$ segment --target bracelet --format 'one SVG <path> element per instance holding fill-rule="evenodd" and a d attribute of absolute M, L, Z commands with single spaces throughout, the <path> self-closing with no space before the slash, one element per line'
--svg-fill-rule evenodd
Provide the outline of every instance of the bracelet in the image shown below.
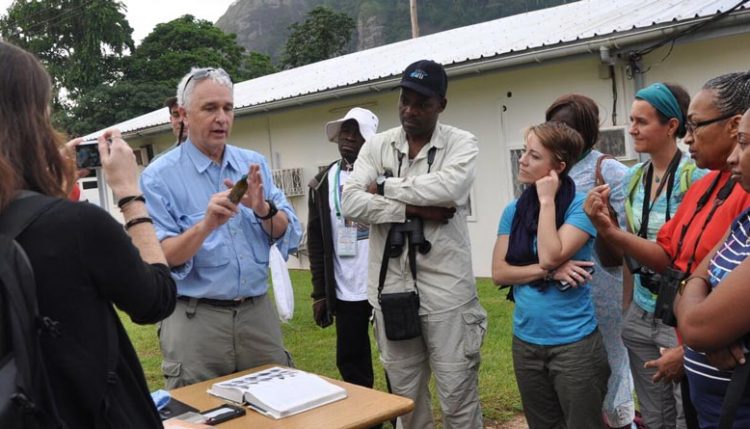
<path fill-rule="evenodd" d="M 699 279 L 702 280 L 708 291 L 709 293 L 711 290 L 711 285 L 709 281 L 706 277 L 700 276 L 691 276 L 686 279 L 680 282 L 680 284 L 678 289 L 678 293 L 679 295 L 683 295 L 685 289 L 688 282 L 695 279 Z"/>
<path fill-rule="evenodd" d="M 153 220 L 149 217 L 138 217 L 130 220 L 125 224 L 124 228 L 127 232 L 130 228 L 138 224 L 143 223 L 149 223 L 153 224 Z"/>
<path fill-rule="evenodd" d="M 254 214 L 257 219 L 261 220 L 265 220 L 272 219 L 274 215 L 278 214 L 278 210 L 276 206 L 272 200 L 268 199 L 264 201 L 268 202 L 269 208 L 269 209 L 268 213 L 264 216 L 260 216 L 256 213 L 253 211 Z"/>
<path fill-rule="evenodd" d="M 550 281 L 554 280 L 554 276 L 556 272 L 555 268 L 550 270 L 547 270 L 547 272 L 544 278 L 544 281 Z"/>
<path fill-rule="evenodd" d="M 129 196 L 121 198 L 117 203 L 118 208 L 121 210 L 128 204 L 134 201 L 140 201 L 144 203 L 145 203 L 145 199 L 144 195 L 140 194 L 140 195 Z"/>

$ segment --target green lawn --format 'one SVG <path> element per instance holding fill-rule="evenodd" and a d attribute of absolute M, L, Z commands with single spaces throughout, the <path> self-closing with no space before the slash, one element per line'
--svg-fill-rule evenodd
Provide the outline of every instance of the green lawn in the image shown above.
<path fill-rule="evenodd" d="M 505 300 L 505 292 L 498 292 L 489 279 L 478 279 L 480 301 L 489 314 L 489 326 L 482 350 L 482 363 L 480 371 L 480 391 L 485 420 L 505 421 L 522 410 L 513 372 L 510 346 L 512 305 Z M 298 368 L 334 378 L 340 378 L 335 363 L 335 327 L 321 329 L 312 321 L 310 291 L 310 275 L 308 271 L 290 270 L 295 293 L 295 307 L 294 318 L 283 327 L 285 345 L 292 355 Z M 139 326 L 132 323 L 127 317 L 123 317 L 124 324 L 139 355 L 151 390 L 163 387 L 160 371 L 160 354 L 154 326 Z M 382 367 L 375 351 L 373 358 L 376 375 L 376 389 L 386 390 Z M 437 418 L 439 414 L 437 399 L 432 398 Z"/>

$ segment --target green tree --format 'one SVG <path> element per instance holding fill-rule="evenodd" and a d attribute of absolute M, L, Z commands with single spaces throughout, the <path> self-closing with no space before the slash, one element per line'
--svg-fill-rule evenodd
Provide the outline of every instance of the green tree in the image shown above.
<path fill-rule="evenodd" d="M 168 22 L 158 24 L 136 49 L 132 55 L 124 59 L 123 75 L 121 79 L 113 83 L 106 82 L 87 92 L 72 109 L 72 120 L 67 129 L 77 135 L 86 134 L 160 108 L 165 98 L 174 94 L 179 80 L 194 67 L 220 67 L 226 70 L 236 82 L 275 72 L 268 56 L 256 53 L 247 53 L 238 45 L 234 34 L 225 34 L 208 21 L 197 19 L 189 14 Z"/>
<path fill-rule="evenodd" d="M 291 24 L 290 29 L 291 33 L 286 43 L 281 63 L 284 68 L 293 68 L 335 57 L 346 53 L 355 24 L 354 20 L 346 14 L 337 12 L 324 6 L 318 6 L 309 12 L 304 22 Z"/>
<path fill-rule="evenodd" d="M 278 70 L 273 64 L 270 56 L 255 52 L 248 52 L 243 57 L 242 63 L 237 73 L 237 81 L 252 79 L 277 72 Z"/>
<path fill-rule="evenodd" d="M 141 115 L 160 108 L 167 97 L 175 93 L 175 88 L 156 82 L 141 82 L 121 81 L 111 85 L 105 84 L 87 92 L 79 98 L 78 103 L 71 109 L 72 117 L 68 121 L 67 128 L 70 134 L 76 136 L 85 135 Z M 167 114 L 165 109 L 165 119 Z"/>
<path fill-rule="evenodd" d="M 67 99 L 74 100 L 84 92 L 106 82 L 113 82 L 120 74 L 122 57 L 133 50 L 132 30 L 123 12 L 125 8 L 122 2 L 113 0 L 14 0 L 4 17 L 0 18 L 0 33 L 4 39 L 36 54 L 45 65 L 53 78 L 56 89 L 65 93 Z M 58 105 L 65 105 L 63 98 L 58 98 Z"/>
<path fill-rule="evenodd" d="M 147 36 L 129 59 L 125 78 L 136 81 L 167 82 L 176 84 L 178 79 L 190 71 L 192 66 L 223 67 L 231 76 L 235 76 L 243 60 L 244 48 L 238 45 L 234 34 L 226 34 L 214 26 L 210 21 L 197 19 L 190 15 L 185 15 L 169 22 L 158 24 L 151 33 Z"/>

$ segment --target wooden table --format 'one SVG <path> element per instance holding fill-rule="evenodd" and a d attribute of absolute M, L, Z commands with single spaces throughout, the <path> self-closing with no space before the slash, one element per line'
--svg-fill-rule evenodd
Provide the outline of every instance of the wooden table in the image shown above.
<path fill-rule="evenodd" d="M 287 429 L 306 429 L 322 427 L 329 428 L 367 428 L 407 413 L 413 410 L 415 403 L 410 399 L 324 377 L 328 381 L 345 388 L 348 394 L 347 398 L 291 416 L 276 420 L 262 415 L 248 408 L 245 416 L 228 421 L 217 426 L 223 429 L 239 428 L 268 429 L 282 428 Z M 217 382 L 237 377 L 244 374 L 258 371 L 276 365 L 265 365 L 259 367 L 169 391 L 173 397 L 202 411 L 222 405 L 224 401 L 207 393 L 211 385 Z"/>

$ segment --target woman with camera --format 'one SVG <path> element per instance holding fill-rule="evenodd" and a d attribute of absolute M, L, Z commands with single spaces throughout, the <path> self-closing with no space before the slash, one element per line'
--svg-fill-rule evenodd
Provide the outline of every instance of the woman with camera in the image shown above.
<path fill-rule="evenodd" d="M 687 347 L 685 353 L 687 376 L 690 381 L 691 395 L 697 410 L 701 427 L 716 427 L 722 416 L 721 410 L 735 367 L 739 365 L 746 365 L 747 335 L 750 330 L 750 317 L 747 284 L 747 279 L 750 274 L 750 245 L 750 208 L 736 218 L 722 240 L 700 264 L 688 279 L 681 283 L 675 302 L 675 312 L 679 321 L 678 328 Z M 729 159 L 732 174 L 745 192 L 750 192 L 750 127 L 750 109 L 740 119 L 738 130 L 738 143 Z M 733 400 L 738 409 L 734 420 L 728 418 L 726 427 L 745 428 L 750 427 L 750 392 L 745 390 Z"/>
<path fill-rule="evenodd" d="M 583 211 L 584 194 L 577 194 L 574 183 L 568 173 L 583 151 L 584 143 L 579 133 L 559 121 L 530 127 L 526 132 L 524 152 L 519 161 L 518 180 L 528 186 L 521 196 L 506 207 L 501 217 L 493 257 L 492 276 L 496 285 L 511 285 L 515 304 L 513 319 L 513 359 L 515 373 L 529 427 L 601 427 L 601 412 L 610 372 L 601 336 L 598 330 L 589 286 L 593 240 L 596 232 Z"/>
<path fill-rule="evenodd" d="M 646 273 L 654 288 L 659 287 L 653 316 L 674 327 L 674 318 L 671 311 L 672 301 L 679 282 L 688 276 L 721 238 L 735 217 L 750 205 L 750 197 L 731 179 L 727 159 L 736 144 L 739 117 L 750 104 L 750 73 L 730 73 L 709 80 L 690 103 L 685 124 L 686 134 L 684 141 L 698 167 L 712 170 L 709 174 L 691 184 L 673 216 L 659 229 L 656 242 L 619 229 L 609 218 L 606 208 L 606 201 L 610 191 L 606 186 L 598 187 L 591 191 L 586 202 L 586 211 L 602 237 L 623 250 L 626 256 L 636 260 L 630 265 L 641 265 L 650 270 L 638 269 L 641 273 Z M 656 369 L 652 381 L 677 380 L 682 377 L 683 347 L 665 349 L 658 359 L 646 362 L 646 366 Z M 687 397 L 683 394 L 683 401 L 687 402 Z"/>
<path fill-rule="evenodd" d="M 10 220 L 25 221 L 33 211 L 34 217 L 16 239 L 27 255 L 34 275 L 39 313 L 47 321 L 39 336 L 42 364 L 33 371 L 46 373 L 54 409 L 41 402 L 15 400 L 10 407 L 18 406 L 17 412 L 29 419 L 47 419 L 45 427 L 91 428 L 96 427 L 125 428 L 152 428 L 163 427 L 150 395 L 139 360 L 114 308 L 113 303 L 136 323 L 154 323 L 170 315 L 175 305 L 175 288 L 138 187 L 137 168 L 132 150 L 116 130 L 107 131 L 99 140 L 99 151 L 108 183 L 117 197 L 126 223 L 125 229 L 106 212 L 93 205 L 68 201 L 65 197 L 75 180 L 74 162 L 61 156 L 60 149 L 65 141 L 50 123 L 51 79 L 39 61 L 32 54 L 0 40 L 0 221 L 6 226 Z"/>
<path fill-rule="evenodd" d="M 649 154 L 649 161 L 638 163 L 629 169 L 620 192 L 625 195 L 625 212 L 628 231 L 654 242 L 662 225 L 674 215 L 690 185 L 708 172 L 697 168 L 694 161 L 677 147 L 677 138 L 685 138 L 689 95 L 682 86 L 666 83 L 655 83 L 637 92 L 631 108 L 629 132 L 633 139 L 635 152 Z M 658 360 L 662 351 L 679 347 L 675 330 L 653 316 L 659 287 L 654 273 L 630 257 L 626 257 L 626 265 L 632 274 L 632 282 L 627 282 L 623 296 L 623 307 L 626 311 L 622 337 L 629 353 L 630 364 L 642 416 L 647 427 L 681 427 L 685 426 L 680 386 L 674 383 L 654 383 L 655 367 L 645 368 L 645 363 Z"/>

